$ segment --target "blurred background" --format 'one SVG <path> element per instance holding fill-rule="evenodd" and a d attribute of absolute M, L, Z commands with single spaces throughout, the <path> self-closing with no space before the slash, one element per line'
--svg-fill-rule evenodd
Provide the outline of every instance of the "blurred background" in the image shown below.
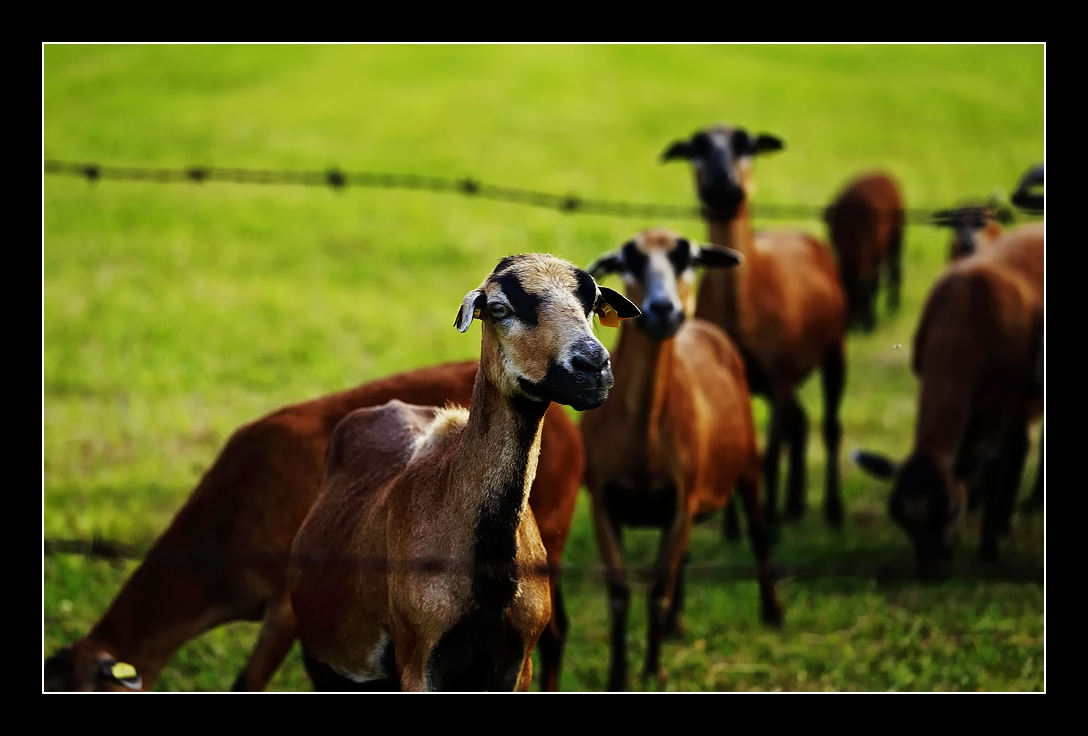
<path fill-rule="evenodd" d="M 485 183 L 601 199 L 695 206 L 690 167 L 658 162 L 665 145 L 719 120 L 783 138 L 785 150 L 756 160 L 757 204 L 822 208 L 852 176 L 878 167 L 900 180 L 907 208 L 944 208 L 1008 194 L 1026 168 L 1044 160 L 1044 49 L 1043 45 L 831 46 L 49 46 L 43 46 L 43 159 L 136 167 L 232 167 L 271 170 L 340 170 L 471 178 Z M 445 193 L 382 188 L 97 180 L 43 175 L 43 532 L 46 539 L 104 537 L 145 545 L 161 533 L 235 428 L 280 407 L 411 368 L 479 356 L 479 338 L 451 327 L 461 299 L 506 254 L 542 250 L 583 265 L 649 226 L 666 226 L 699 240 L 707 235 L 704 221 L 573 213 Z M 910 346 L 922 302 L 947 260 L 948 231 L 916 223 L 905 231 L 903 308 L 888 316 L 881 295 L 877 330 L 849 337 L 843 419 L 845 530 L 830 533 L 820 517 L 824 455 L 818 431 L 809 437 L 809 517 L 784 529 L 773 559 L 829 571 L 780 582 L 787 627 L 778 633 L 759 625 L 755 581 L 690 577 L 687 638 L 665 645 L 668 690 L 1031 690 L 1044 688 L 1043 517 L 1016 516 L 999 565 L 984 574 L 974 562 L 978 519 L 969 517 L 951 580 L 932 584 L 874 571 L 910 569 L 911 545 L 885 514 L 889 487 L 863 475 L 844 456 L 857 445 L 902 458 L 911 447 L 917 387 L 909 368 Z M 608 612 L 586 497 L 579 504 L 563 561 L 577 571 L 563 582 L 571 624 L 561 683 L 566 690 L 600 690 L 607 674 Z M 62 555 L 43 557 L 44 654 L 83 635 L 102 614 L 134 566 Z M 182 648 L 156 685 L 159 690 L 227 690 L 251 649 L 258 624 L 236 623 L 210 632 Z M 690 559 L 703 567 L 751 565 L 748 545 L 725 543 L 717 516 L 696 530 Z M 631 667 L 640 663 L 645 642 L 644 587 L 635 586 L 629 632 Z M 309 690 L 296 647 L 270 689 Z M 628 543 L 631 563 L 652 561 L 658 535 L 635 532 Z M 757 227 L 798 227 L 826 239 L 824 223 L 809 219 L 756 219 Z M 818 380 L 810 379 L 801 394 L 813 428 L 821 417 Z M 1037 427 L 1023 485 L 1035 477 Z M 768 410 L 754 401 L 762 442 Z"/>

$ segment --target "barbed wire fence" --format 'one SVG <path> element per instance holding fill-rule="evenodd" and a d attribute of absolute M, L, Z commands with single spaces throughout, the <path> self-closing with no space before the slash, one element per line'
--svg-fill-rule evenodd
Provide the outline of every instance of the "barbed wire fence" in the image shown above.
<path fill-rule="evenodd" d="M 471 575 L 478 572 L 548 575 L 558 573 L 563 580 L 604 581 L 605 569 L 603 565 L 562 565 L 556 570 L 546 564 L 538 568 L 517 568 L 514 564 L 492 563 L 460 563 L 438 558 L 398 559 L 338 555 L 316 556 L 280 555 L 258 551 L 153 549 L 150 544 L 131 544 L 95 535 L 89 538 L 72 539 L 44 538 L 43 557 L 75 556 L 120 567 L 131 561 L 142 562 L 152 558 L 157 565 L 199 567 L 214 565 L 242 567 L 292 563 L 304 567 L 340 568 L 347 567 L 379 573 L 395 571 L 413 571 L 429 575 Z M 776 581 L 798 581 L 835 578 L 869 580 L 888 583 L 917 581 L 918 577 L 913 565 L 873 561 L 836 560 L 816 563 L 798 564 L 772 563 L 770 573 Z M 1043 584 L 1044 566 L 1021 563 L 962 565 L 955 576 L 960 580 L 985 580 Z M 754 582 L 758 576 L 758 569 L 752 564 L 724 564 L 720 562 L 690 562 L 685 567 L 685 578 L 690 582 L 739 583 Z M 629 564 L 624 571 L 632 581 L 642 584 L 652 582 L 657 571 L 654 565 Z"/>
<path fill-rule="evenodd" d="M 294 185 L 328 187 L 336 191 L 351 187 L 411 190 L 455 194 L 555 210 L 570 214 L 590 214 L 634 218 L 701 219 L 704 213 L 699 206 L 594 199 L 484 183 L 469 176 L 460 178 L 371 172 L 348 172 L 335 168 L 319 171 L 230 168 L 199 166 L 176 168 L 109 166 L 93 163 L 45 159 L 43 173 L 79 177 L 92 183 L 107 180 L 171 184 L 201 184 L 215 182 L 251 185 Z M 86 539 L 43 539 L 44 557 L 74 555 L 115 565 L 146 560 L 151 545 L 131 544 L 96 536 Z M 887 564 L 834 562 L 825 564 L 777 565 L 773 573 L 778 580 L 830 577 L 884 580 L 914 577 L 913 568 L 890 568 Z M 746 582 L 755 579 L 756 571 L 751 565 L 688 564 L 686 576 L 693 581 Z M 824 220 L 828 205 L 777 205 L 751 204 L 751 215 L 756 218 L 788 220 Z M 186 554 L 156 552 L 155 559 L 176 564 L 255 564 L 268 561 L 257 553 L 224 555 L 205 552 Z M 1043 583 L 1043 566 L 1011 567 L 983 566 L 967 571 L 970 578 Z M 452 570 L 446 561 L 340 560 L 304 561 L 304 563 L 414 568 L 437 574 L 446 572 L 471 573 L 465 570 Z M 918 209 L 905 209 L 898 213 L 905 223 L 947 227 L 949 209 Z M 603 566 L 562 566 L 562 579 L 604 579 Z M 1010 225 L 1014 218 L 1012 208 L 991 196 L 985 205 L 995 208 L 995 217 Z M 650 581 L 655 571 L 652 566 L 628 566 L 627 571 L 635 580 Z M 1038 217 L 1043 213 L 1021 209 L 1021 216 Z"/>
<path fill-rule="evenodd" d="M 586 214 L 645 219 L 701 219 L 703 215 L 701 207 L 690 205 L 628 202 L 580 197 L 573 194 L 559 194 L 484 183 L 471 177 L 460 178 L 371 172 L 346 172 L 336 168 L 320 171 L 280 170 L 192 166 L 179 168 L 127 167 L 46 159 L 43 173 L 81 177 L 90 182 L 112 180 L 169 184 L 187 183 L 198 184 L 213 182 L 255 185 L 295 185 L 327 187 L 337 190 L 353 187 L 412 190 L 461 195 L 556 210 L 567 214 Z M 752 203 L 750 211 L 753 218 L 779 220 L 824 220 L 827 205 L 778 205 Z M 940 219 L 948 209 L 908 209 L 900 211 L 905 223 L 941 226 Z M 1012 210 L 1006 206 L 1003 217 L 1012 218 Z"/>

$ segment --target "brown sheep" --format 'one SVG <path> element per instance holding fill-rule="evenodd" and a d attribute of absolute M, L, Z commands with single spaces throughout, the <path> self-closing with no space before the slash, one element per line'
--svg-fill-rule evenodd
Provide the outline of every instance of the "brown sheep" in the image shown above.
<path fill-rule="evenodd" d="M 284 585 L 288 553 L 296 533 L 317 497 L 325 455 L 334 427 L 351 411 L 396 399 L 421 405 L 469 404 L 478 367 L 476 360 L 417 369 L 370 382 L 352 389 L 283 408 L 236 430 L 180 511 L 89 634 L 45 661 L 46 690 L 151 689 L 163 668 L 181 645 L 207 630 L 235 620 L 264 620 L 251 658 L 234 683 L 235 690 L 263 690 L 296 639 L 296 625 Z M 581 482 L 584 459 L 580 433 L 561 410 L 552 408 L 545 417 L 538 470 L 529 501 L 547 552 L 551 572 L 553 617 L 540 639 L 543 690 L 557 690 L 560 657 L 568 625 L 558 585 L 559 564 Z M 140 679 L 119 680 L 111 671 L 117 662 L 133 664 Z M 310 676 L 317 681 L 324 675 L 307 664 Z"/>
<path fill-rule="evenodd" d="M 854 457 L 859 466 L 876 477 L 894 480 L 889 506 L 890 515 L 911 537 L 920 571 L 924 574 L 938 572 L 949 560 L 958 535 L 958 522 L 969 495 L 965 486 L 971 484 L 984 505 L 979 559 L 992 562 L 998 558 L 998 536 L 1007 534 L 1028 448 L 1027 425 L 1041 414 L 1041 354 L 1043 343 L 1044 286 L 1044 230 L 1040 224 L 1019 227 L 985 250 L 951 264 L 929 293 L 914 340 L 911 368 L 921 382 L 913 450 L 904 462 L 898 464 L 873 452 L 855 451 Z"/>
<path fill-rule="evenodd" d="M 588 267 L 595 279 L 612 272 L 624 275 L 628 297 L 641 306 L 642 316 L 632 324 L 623 325 L 614 355 L 615 383 L 610 401 L 584 415 L 581 427 L 586 449 L 586 485 L 590 493 L 598 545 L 607 568 L 612 630 L 609 690 L 622 690 L 627 686 L 626 635 L 629 594 L 621 546 L 622 526 L 660 527 L 662 536 L 650 601 L 648 646 L 644 674 L 664 678 L 659 659 L 662 636 L 679 632 L 683 572 L 694 519 L 724 507 L 737 487 L 744 503 L 752 546 L 758 563 L 763 619 L 778 625 L 782 615 L 769 566 L 769 542 L 759 506 L 760 459 L 743 363 L 729 336 L 709 322 L 694 318 L 694 268 L 735 268 L 741 256 L 728 248 L 698 245 L 667 231 L 650 229 Z"/>
<path fill-rule="evenodd" d="M 899 184 L 888 173 L 873 172 L 860 176 L 849 183 L 824 213 L 832 246 L 837 254 L 846 299 L 850 325 L 869 333 L 876 325 L 875 301 L 882 267 L 886 269 L 887 304 L 889 311 L 897 312 L 900 298 L 902 250 L 904 226 L 904 211 Z"/>
<path fill-rule="evenodd" d="M 797 519 L 804 515 L 806 500 L 805 462 L 808 427 L 807 417 L 797 397 L 798 388 L 814 369 L 820 369 L 824 401 L 823 436 L 827 451 L 824 517 L 833 528 L 841 528 L 844 516 L 839 484 L 839 452 L 842 432 L 839 414 L 845 379 L 846 300 L 838 268 L 831 250 L 817 238 L 802 232 L 781 230 L 754 233 L 748 214 L 753 156 L 783 148 L 782 140 L 764 133 L 754 137 L 741 128 L 718 125 L 696 133 L 688 140 L 675 142 L 662 154 L 663 160 L 686 159 L 693 164 L 697 192 L 709 230 L 708 241 L 740 251 L 745 261 L 735 269 L 707 271 L 699 288 L 695 316 L 721 326 L 741 350 L 751 392 L 769 398 L 772 416 L 764 452 L 765 514 L 769 524 L 777 524 L 778 468 L 783 441 L 790 446 L 785 519 Z M 735 512 L 726 511 L 726 536 L 735 537 Z"/>
<path fill-rule="evenodd" d="M 623 318 L 639 314 L 620 294 L 599 288 L 588 274 L 553 256 L 527 254 L 504 258 L 478 288 L 467 292 L 453 324 L 464 333 L 476 317 L 482 321 L 481 358 L 469 409 L 439 409 L 393 402 L 352 412 L 336 427 L 330 444 L 321 493 L 295 538 L 288 568 L 290 599 L 306 655 L 359 689 L 444 690 L 528 690 L 531 676 L 531 651 L 550 616 L 547 557 L 532 514 L 525 513 L 536 469 L 544 417 L 551 400 L 583 411 L 603 404 L 613 383 L 609 354 L 592 332 L 594 314 Z"/>

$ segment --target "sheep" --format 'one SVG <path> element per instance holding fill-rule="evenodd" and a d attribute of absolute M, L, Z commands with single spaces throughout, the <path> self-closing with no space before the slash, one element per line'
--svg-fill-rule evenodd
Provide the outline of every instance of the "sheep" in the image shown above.
<path fill-rule="evenodd" d="M 921 382 L 913 449 L 904 462 L 896 463 L 883 456 L 859 449 L 853 453 L 855 462 L 874 477 L 894 481 L 888 510 L 912 540 L 919 571 L 924 575 L 940 574 L 950 559 L 958 537 L 958 524 L 969 483 L 984 506 L 978 558 L 987 563 L 998 558 L 998 536 L 1008 534 L 1011 514 L 1020 483 L 1028 447 L 1027 427 L 1041 412 L 1041 372 L 1044 302 L 1044 232 L 1041 223 L 1018 227 L 985 250 L 951 264 L 929 292 L 914 339 L 911 368 Z"/>
<path fill-rule="evenodd" d="M 742 257 L 735 251 L 714 245 L 700 246 L 667 230 L 646 230 L 616 251 L 600 257 L 587 269 L 596 280 L 612 272 L 624 275 L 628 297 L 640 305 L 642 316 L 631 325 L 623 325 L 614 355 L 615 383 L 610 400 L 599 408 L 584 413 L 581 428 L 585 444 L 587 488 L 591 496 L 595 532 L 607 572 L 612 628 L 609 690 L 622 690 L 627 686 L 626 627 L 629 598 L 621 544 L 623 525 L 659 527 L 662 535 L 650 597 L 649 632 L 644 674 L 665 678 L 659 661 L 662 636 L 679 632 L 683 570 L 694 519 L 722 508 L 738 487 L 745 508 L 752 547 L 758 562 L 763 619 L 769 623 L 781 624 L 782 615 L 768 561 L 769 543 L 759 504 L 760 459 L 743 363 L 728 335 L 711 323 L 694 317 L 694 268 L 734 268 Z"/>
<path fill-rule="evenodd" d="M 479 362 L 466 361 L 412 370 L 278 410 L 238 429 L 170 524 L 90 633 L 46 659 L 44 685 L 47 690 L 152 689 L 161 671 L 180 646 L 202 632 L 234 620 L 264 620 L 254 651 L 232 687 L 236 690 L 263 690 L 297 638 L 295 622 L 285 586 L 288 553 L 295 535 L 318 495 L 322 465 L 333 429 L 350 411 L 398 399 L 420 405 L 469 404 Z M 558 690 L 559 661 L 568 625 L 558 584 L 559 565 L 581 483 L 584 460 L 580 432 L 562 411 L 551 409 L 545 416 L 538 469 L 529 501 L 547 552 L 551 576 L 553 617 L 540 639 L 542 690 Z M 134 666 L 137 676 L 119 679 L 112 671 L 118 663 Z M 306 663 L 311 679 L 320 679 L 323 674 Z"/>
<path fill-rule="evenodd" d="M 890 312 L 898 311 L 900 294 L 904 212 L 899 184 L 887 173 L 873 172 L 858 177 L 849 183 L 824 213 L 832 246 L 837 253 L 847 304 L 850 325 L 869 333 L 876 326 L 875 302 L 882 265 L 886 270 L 887 305 Z"/>
<path fill-rule="evenodd" d="M 604 324 L 639 315 L 638 309 L 617 293 L 597 286 L 589 274 L 553 256 L 526 254 L 504 258 L 478 288 L 467 292 L 455 319 L 455 328 L 464 333 L 476 317 L 483 321 L 480 364 L 469 409 L 421 407 L 397 401 L 351 413 L 333 431 L 320 496 L 296 535 L 288 568 L 290 598 L 306 656 L 360 689 L 445 690 L 528 690 L 531 674 L 531 651 L 551 615 L 545 553 L 533 515 L 524 513 L 537 464 L 543 419 L 551 400 L 583 411 L 603 404 L 613 383 L 609 354 L 591 330 L 595 312 Z"/>
<path fill-rule="evenodd" d="M 764 133 L 754 137 L 742 128 L 716 125 L 670 145 L 662 155 L 662 160 L 688 159 L 693 164 L 697 191 L 709 227 L 709 241 L 742 252 L 745 261 L 735 269 L 707 271 L 699 288 L 695 316 L 718 325 L 736 342 L 744 360 L 751 392 L 766 397 L 771 405 L 771 418 L 764 454 L 765 513 L 768 524 L 777 525 L 778 468 L 783 440 L 790 446 L 785 520 L 804 516 L 806 500 L 805 463 L 808 423 L 796 390 L 817 365 L 820 369 L 824 401 L 823 436 L 827 451 L 824 518 L 835 530 L 842 527 L 844 514 L 839 486 L 839 451 L 842 433 L 839 413 L 845 382 L 846 298 L 834 256 L 826 245 L 807 233 L 780 230 L 754 234 L 748 214 L 753 156 L 783 148 L 781 139 Z M 736 512 L 727 507 L 725 530 L 727 537 L 736 538 Z"/>

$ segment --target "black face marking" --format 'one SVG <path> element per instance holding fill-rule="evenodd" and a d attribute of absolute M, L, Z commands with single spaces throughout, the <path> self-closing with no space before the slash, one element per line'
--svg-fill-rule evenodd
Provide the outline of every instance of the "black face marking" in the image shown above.
<path fill-rule="evenodd" d="M 668 258 L 678 278 L 689 268 L 692 262 L 691 248 L 690 243 L 686 239 L 680 238 L 675 246 L 668 252 Z"/>
<path fill-rule="evenodd" d="M 508 268 L 516 263 L 518 259 L 516 256 L 506 256 L 500 260 L 493 271 L 493 275 L 500 275 Z"/>
<path fill-rule="evenodd" d="M 702 157 L 707 155 L 713 147 L 713 143 L 706 132 L 701 131 L 693 135 L 691 140 L 690 147 L 693 157 Z"/>
<path fill-rule="evenodd" d="M 593 278 L 586 272 L 580 269 L 574 269 L 574 273 L 577 283 L 577 295 L 583 306 L 586 317 L 588 318 L 596 304 L 597 294 L 597 287 Z"/>
<path fill-rule="evenodd" d="M 945 559 L 952 553 L 943 540 L 945 526 L 958 512 L 950 502 L 943 477 L 929 460 L 915 455 L 906 461 L 898 478 L 889 501 L 889 511 L 894 521 L 904 529 L 913 542 L 918 560 Z M 924 517 L 910 513 L 908 506 L 926 501 Z"/>
<path fill-rule="evenodd" d="M 525 291 L 517 276 L 512 274 L 501 274 L 493 279 L 493 282 L 501 288 L 514 311 L 514 315 L 523 322 L 534 326 L 538 324 L 538 315 L 540 300 L 538 296 Z"/>
<path fill-rule="evenodd" d="M 647 258 L 639 249 L 634 241 L 630 241 L 623 246 L 622 250 L 623 258 L 625 265 L 625 271 L 641 281 L 644 277 Z"/>
<path fill-rule="evenodd" d="M 525 653 L 525 646 L 519 635 L 507 624 L 504 610 L 476 609 L 465 616 L 443 635 L 431 653 L 427 665 L 429 686 L 438 691 L 513 691 L 516 687 Z"/>
<path fill-rule="evenodd" d="M 755 152 L 755 145 L 748 133 L 742 129 L 737 129 L 732 134 L 730 143 L 734 155 L 739 156 L 750 155 Z"/>
<path fill-rule="evenodd" d="M 614 380 L 607 352 L 599 345 L 595 351 L 582 353 L 571 360 L 574 371 L 565 369 L 554 362 L 550 363 L 544 378 L 539 382 L 531 382 L 524 378 L 519 378 L 519 386 L 526 393 L 537 398 L 546 406 L 549 401 L 567 405 L 578 411 L 596 408 L 606 400 Z"/>

